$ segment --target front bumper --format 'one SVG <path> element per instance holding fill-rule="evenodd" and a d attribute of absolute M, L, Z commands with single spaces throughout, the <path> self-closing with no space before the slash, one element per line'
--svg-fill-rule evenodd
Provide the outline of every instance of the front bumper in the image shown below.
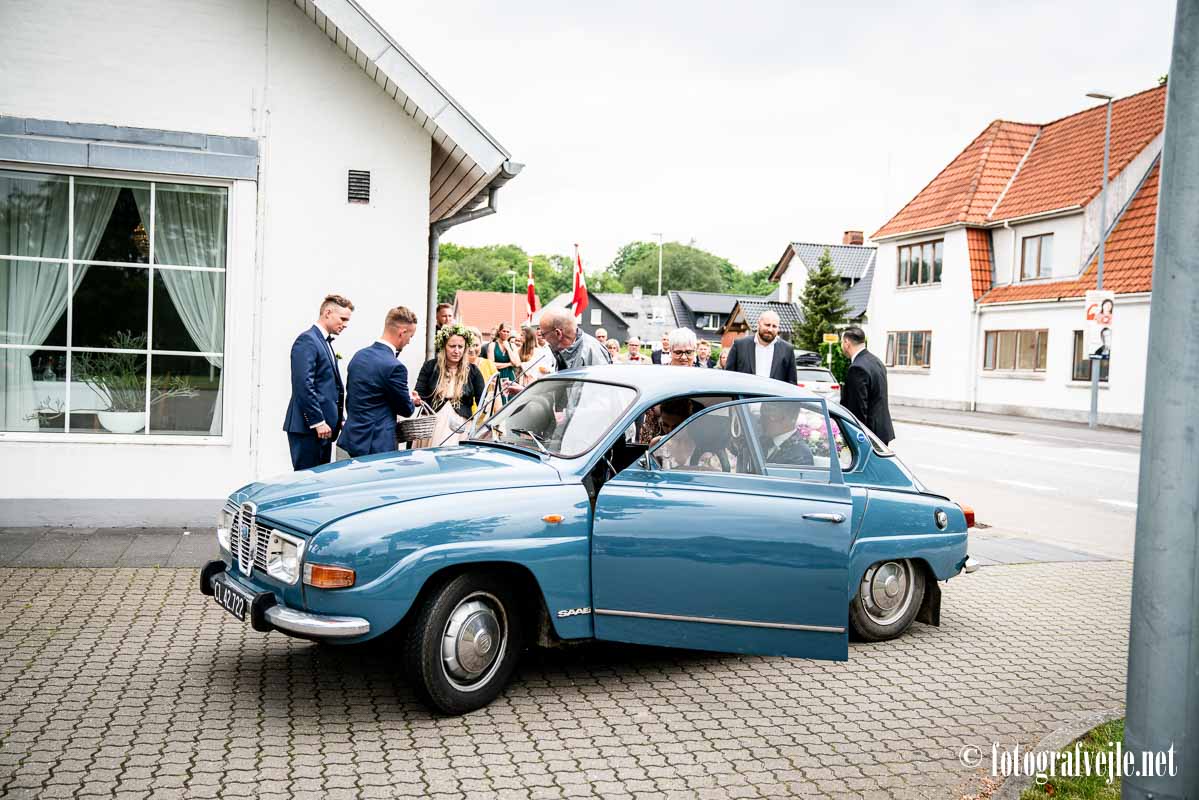
<path fill-rule="evenodd" d="M 263 631 L 278 630 L 291 635 L 315 639 L 338 639 L 362 636 L 370 632 L 370 624 L 368 620 L 358 617 L 320 615 L 301 611 L 279 604 L 273 592 L 258 592 L 253 594 L 248 613 L 251 626 L 254 630 Z M 227 565 L 223 560 L 210 561 L 202 570 L 200 578 L 200 592 L 210 596 L 214 594 L 213 581 L 228 582 L 229 578 L 225 573 Z"/>

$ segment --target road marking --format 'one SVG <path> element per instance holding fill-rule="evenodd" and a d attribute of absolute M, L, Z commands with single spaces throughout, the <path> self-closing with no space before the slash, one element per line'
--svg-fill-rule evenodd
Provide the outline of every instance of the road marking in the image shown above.
<path fill-rule="evenodd" d="M 941 472 L 961 475 L 968 474 L 969 471 L 938 466 L 923 464 L 913 464 L 914 467 L 919 470 L 924 470 Z"/>
<path fill-rule="evenodd" d="M 1135 502 L 1119 500 L 1100 498 L 1099 502 L 1123 508 L 1136 509 L 1138 504 Z"/>
<path fill-rule="evenodd" d="M 1061 464 L 1076 467 L 1080 466 L 1080 461 L 1076 459 L 1064 459 L 1038 455 L 1035 450 L 1020 452 L 1015 452 L 987 447 L 986 452 L 991 454 L 1026 459 L 1040 462 Z M 1136 475 L 1140 468 L 1129 468 L 1098 463 L 1089 463 L 1085 465 L 1088 469 L 1100 469 Z M 950 441 L 937 441 L 934 446 L 946 446 L 978 451 L 979 445 Z M 902 457 L 902 450 L 897 450 Z"/>
<path fill-rule="evenodd" d="M 1056 487 L 1011 480 L 997 478 L 995 481 L 1001 483 L 1021 488 L 1029 489 L 1034 491 L 1055 492 L 1059 491 Z"/>

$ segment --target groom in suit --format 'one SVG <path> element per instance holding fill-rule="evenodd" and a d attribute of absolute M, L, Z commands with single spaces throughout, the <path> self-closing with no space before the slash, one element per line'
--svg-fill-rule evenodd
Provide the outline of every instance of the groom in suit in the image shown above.
<path fill-rule="evenodd" d="M 780 322 L 777 313 L 767 310 L 759 316 L 755 337 L 743 336 L 732 343 L 726 364 L 725 370 L 757 375 L 783 381 L 793 385 L 797 385 L 797 373 L 793 347 L 779 338 Z"/>
<path fill-rule="evenodd" d="M 341 429 L 345 397 L 344 387 L 332 345 L 333 338 L 347 328 L 354 306 L 348 299 L 339 295 L 327 295 L 321 305 L 317 322 L 298 336 L 292 346 L 290 357 L 292 392 L 283 427 L 288 436 L 293 468 L 297 471 L 329 463 L 333 443 Z"/>
<path fill-rule="evenodd" d="M 342 450 L 351 457 L 394 451 L 397 446 L 396 415 L 407 416 L 412 414 L 419 397 L 408 385 L 407 369 L 398 359 L 399 353 L 415 334 L 418 321 L 416 314 L 402 306 L 391 309 L 387 314 L 382 335 L 375 343 L 358 351 L 351 360 L 347 372 L 346 423 L 338 441 L 339 455 Z"/>

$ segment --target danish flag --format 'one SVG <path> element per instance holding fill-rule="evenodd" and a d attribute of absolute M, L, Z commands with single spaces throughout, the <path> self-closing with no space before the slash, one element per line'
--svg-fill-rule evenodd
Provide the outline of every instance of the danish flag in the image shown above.
<path fill-rule="evenodd" d="M 527 307 L 526 322 L 531 323 L 536 309 L 536 300 L 535 285 L 533 269 L 533 262 L 529 258 L 528 265 L 527 290 Z"/>
<path fill-rule="evenodd" d="M 574 312 L 576 318 L 581 319 L 582 315 L 588 304 L 588 296 L 585 281 L 585 277 L 577 243 L 575 246 L 576 258 L 576 266 L 574 276 L 573 296 L 570 304 L 573 308 Z"/>

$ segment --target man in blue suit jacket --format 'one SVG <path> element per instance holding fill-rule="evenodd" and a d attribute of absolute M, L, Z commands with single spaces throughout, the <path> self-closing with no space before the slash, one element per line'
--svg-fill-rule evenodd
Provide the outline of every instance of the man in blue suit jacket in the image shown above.
<path fill-rule="evenodd" d="M 415 313 L 403 306 L 391 309 L 387 314 L 382 335 L 375 343 L 358 351 L 351 360 L 347 372 L 346 422 L 337 446 L 353 457 L 396 450 L 396 415 L 410 416 L 414 410 L 415 392 L 409 388 L 406 368 L 398 359 L 399 352 L 412 338 L 416 331 L 418 319 Z"/>
<path fill-rule="evenodd" d="M 293 468 L 298 471 L 330 462 L 333 443 L 341 429 L 345 396 L 343 384 L 332 346 L 333 337 L 341 333 L 348 325 L 354 306 L 348 299 L 338 295 L 328 295 L 321 304 L 317 323 L 300 334 L 293 343 L 290 356 L 292 394 L 283 426 L 288 435 Z"/>

